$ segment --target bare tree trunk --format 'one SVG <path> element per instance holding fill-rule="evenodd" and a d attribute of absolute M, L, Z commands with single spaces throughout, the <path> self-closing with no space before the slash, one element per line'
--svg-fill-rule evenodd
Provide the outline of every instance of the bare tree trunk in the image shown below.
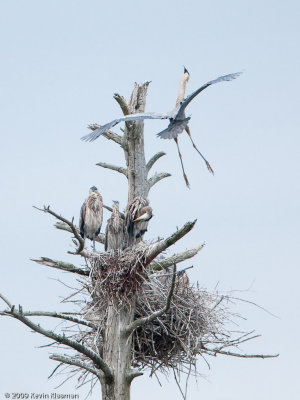
<path fill-rule="evenodd" d="M 120 307 L 117 310 L 111 303 L 108 310 L 107 323 L 104 338 L 103 358 L 113 371 L 114 375 L 114 381 L 110 383 L 105 382 L 105 379 L 102 379 L 102 400 L 130 400 L 130 392 L 131 378 L 130 374 L 131 370 L 131 352 L 132 340 L 124 335 L 125 329 L 133 320 L 134 312 L 134 307 L 126 306 Z"/>
<path fill-rule="evenodd" d="M 138 195 L 147 196 L 149 191 L 149 185 L 147 181 L 147 172 L 144 149 L 144 121 L 137 121 L 131 124 L 127 123 L 124 136 L 124 144 L 128 175 L 128 202 L 131 202 Z M 141 85 L 135 84 L 129 103 L 129 109 L 131 113 L 137 113 L 146 111 L 145 110 L 147 90 L 149 83 L 149 81 Z"/>
<path fill-rule="evenodd" d="M 131 368 L 132 335 L 124 336 L 125 328 L 129 326 L 133 321 L 136 304 L 136 299 L 133 298 L 130 305 L 116 305 L 110 304 L 108 314 L 104 336 L 103 359 L 112 369 L 114 376 L 114 381 L 108 384 L 103 377 L 102 382 L 102 396 L 103 400 L 130 400 L 130 386 L 133 378 Z M 147 179 L 147 172 L 144 149 L 144 125 L 143 121 L 137 121 L 133 123 L 127 123 L 126 126 L 122 144 L 125 151 L 128 181 L 128 202 L 131 202 L 138 195 L 147 196 L 149 191 L 149 185 Z M 141 85 L 135 84 L 128 106 L 130 113 L 145 112 L 147 90 L 149 83 L 147 82 Z"/>

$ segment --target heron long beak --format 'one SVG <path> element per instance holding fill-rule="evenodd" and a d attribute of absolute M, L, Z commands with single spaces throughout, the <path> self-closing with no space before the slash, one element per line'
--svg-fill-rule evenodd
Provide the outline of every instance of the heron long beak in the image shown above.
<path fill-rule="evenodd" d="M 184 67 L 184 73 L 188 73 L 186 74 L 190 75 L 188 70 L 187 70 L 185 66 Z"/>
<path fill-rule="evenodd" d="M 147 213 L 142 214 L 140 217 L 139 217 L 132 221 L 135 222 L 139 221 L 144 220 L 142 221 L 147 220 L 149 219 L 149 214 Z"/>

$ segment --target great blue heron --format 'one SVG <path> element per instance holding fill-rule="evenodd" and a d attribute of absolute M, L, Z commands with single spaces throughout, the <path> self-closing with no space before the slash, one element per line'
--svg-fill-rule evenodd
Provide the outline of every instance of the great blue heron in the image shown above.
<path fill-rule="evenodd" d="M 153 214 L 152 213 L 152 209 L 149 205 L 149 200 L 141 196 L 137 196 L 127 208 L 126 213 L 126 224 L 128 235 L 129 241 L 129 245 L 133 245 L 137 238 L 142 238 L 144 234 L 147 230 L 148 222 L 152 218 Z"/>
<path fill-rule="evenodd" d="M 177 100 L 175 108 L 171 111 L 167 113 L 152 113 L 154 112 L 132 114 L 116 119 L 106 124 L 101 126 L 89 134 L 82 137 L 81 139 L 85 141 L 94 141 L 106 131 L 123 121 L 127 122 L 132 121 L 150 119 L 169 119 L 169 124 L 167 128 L 156 135 L 163 139 L 175 139 L 177 145 L 178 147 L 177 138 L 179 134 L 186 130 L 192 140 L 189 130 L 188 125 L 191 116 L 186 117 L 185 110 L 188 105 L 197 95 L 208 87 L 216 83 L 224 81 L 230 81 L 237 78 L 242 73 L 239 72 L 218 77 L 217 79 L 207 82 L 198 89 L 184 99 L 181 100 L 181 96 L 184 96 L 184 92 L 182 89 L 186 84 L 189 75 L 186 69 L 185 70 L 184 75 Z M 207 164 L 208 169 L 212 171 L 209 164 L 196 147 L 193 141 L 192 141 L 193 145 Z M 187 185 L 188 183 L 185 173 L 184 173 Z M 180 154 L 182 167 L 183 169 L 182 158 Z"/>
<path fill-rule="evenodd" d="M 95 238 L 100 232 L 101 227 L 103 218 L 103 204 L 102 197 L 95 186 L 92 186 L 89 191 L 89 196 L 84 202 L 81 208 L 79 226 L 80 230 L 80 234 L 84 239 L 87 238 L 93 241 L 93 248 L 95 251 Z"/>
<path fill-rule="evenodd" d="M 108 219 L 106 228 L 105 237 L 105 251 L 122 249 L 124 247 L 126 240 L 126 233 L 125 222 L 120 213 L 119 208 L 119 201 L 113 201 L 113 210 L 110 218 Z"/>
<path fill-rule="evenodd" d="M 184 66 L 184 73 L 182 77 L 180 82 L 178 94 L 175 105 L 175 109 L 179 107 L 182 103 L 184 101 L 184 97 L 186 88 L 186 85 L 189 79 L 190 75 L 187 69 Z M 190 126 L 186 125 L 185 130 L 189 136 L 193 146 L 205 162 L 208 169 L 213 175 L 215 173 L 214 172 L 210 165 L 210 164 L 196 146 L 192 138 L 189 127 Z M 178 140 L 177 136 L 173 138 L 176 144 L 181 164 L 183 175 L 187 187 L 190 187 L 188 179 L 184 168 L 182 156 L 179 147 Z M 163 135 L 168 131 L 169 127 L 167 129 L 159 133 L 158 136 L 161 138 L 167 138 Z"/>

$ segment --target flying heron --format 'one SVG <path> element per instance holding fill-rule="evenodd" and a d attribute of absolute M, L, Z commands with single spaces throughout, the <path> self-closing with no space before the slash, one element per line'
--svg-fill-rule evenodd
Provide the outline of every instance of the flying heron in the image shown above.
<path fill-rule="evenodd" d="M 100 232 L 101 227 L 103 218 L 103 204 L 102 197 L 95 186 L 92 186 L 89 191 L 89 196 L 84 202 L 81 208 L 79 226 L 80 230 L 80 234 L 84 239 L 87 238 L 93 241 L 93 248 L 95 251 L 95 238 Z"/>
<path fill-rule="evenodd" d="M 113 208 L 111 216 L 108 220 L 107 223 L 105 235 L 105 251 L 122 249 L 124 247 L 126 240 L 125 241 L 126 235 L 125 222 L 120 213 L 119 208 L 119 201 L 113 201 Z"/>
<path fill-rule="evenodd" d="M 195 148 L 206 163 L 208 169 L 212 172 L 213 171 L 208 162 L 196 147 L 196 146 L 192 139 L 188 126 L 191 116 L 186 117 L 185 110 L 189 104 L 197 95 L 210 86 L 216 83 L 224 81 L 230 81 L 240 76 L 241 72 L 234 73 L 218 77 L 217 79 L 207 82 L 184 99 L 183 99 L 186 83 L 189 77 L 189 73 L 185 68 L 178 95 L 175 108 L 171 111 L 167 113 L 152 113 L 154 112 L 132 114 L 116 119 L 106 124 L 101 126 L 92 132 L 80 138 L 84 141 L 94 141 L 106 131 L 123 121 L 127 122 L 132 121 L 150 119 L 169 119 L 169 124 L 167 128 L 156 135 L 163 139 L 174 139 L 177 145 L 183 171 L 187 186 L 189 186 L 189 184 L 183 167 L 182 158 L 179 150 L 177 138 L 179 134 L 186 130 Z"/>
<path fill-rule="evenodd" d="M 147 230 L 148 224 L 153 215 L 152 213 L 152 209 L 149 205 L 149 200 L 142 196 L 137 196 L 127 208 L 126 213 L 126 224 L 129 240 L 129 245 L 133 245 L 136 239 L 141 239 Z"/>

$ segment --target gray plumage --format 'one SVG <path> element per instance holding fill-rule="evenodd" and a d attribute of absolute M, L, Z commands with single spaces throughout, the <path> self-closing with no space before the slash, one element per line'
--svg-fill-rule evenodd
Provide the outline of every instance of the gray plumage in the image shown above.
<path fill-rule="evenodd" d="M 183 132 L 187 125 L 188 121 L 190 118 L 185 116 L 185 109 L 194 98 L 204 90 L 210 86 L 216 83 L 224 81 L 230 81 L 236 78 L 241 75 L 241 71 L 237 73 L 235 73 L 222 76 L 214 80 L 208 82 L 195 91 L 191 94 L 186 97 L 177 108 L 173 111 L 175 115 L 174 119 L 171 119 L 168 128 L 164 130 L 157 134 L 160 138 L 167 139 L 173 138 L 178 136 L 178 134 Z M 173 126 L 177 121 L 176 128 L 173 132 Z M 182 122 L 182 125 L 180 126 L 179 122 Z M 171 133 L 171 138 L 170 136 Z"/>
<path fill-rule="evenodd" d="M 148 224 L 153 215 L 152 213 L 152 209 L 149 205 L 149 200 L 141 196 L 137 196 L 127 208 L 126 213 L 126 225 L 128 236 L 129 245 L 133 245 L 138 239 L 142 239 L 147 229 Z"/>
<path fill-rule="evenodd" d="M 103 216 L 103 204 L 102 197 L 95 186 L 92 186 L 89 191 L 89 196 L 84 202 L 81 208 L 80 215 L 80 219 L 79 224 L 80 234 L 84 239 L 87 238 L 93 241 L 93 247 L 95 251 L 95 238 L 100 232 L 102 224 Z"/>
<path fill-rule="evenodd" d="M 106 228 L 105 237 L 105 251 L 123 249 L 125 245 L 126 239 L 126 233 L 125 222 L 120 213 L 119 208 L 119 201 L 114 201 L 112 213 L 110 218 L 108 219 Z"/>
<path fill-rule="evenodd" d="M 106 131 L 123 121 L 127 122 L 132 121 L 150 119 L 169 119 L 170 121 L 169 126 L 164 130 L 157 134 L 160 138 L 167 139 L 177 138 L 178 134 L 182 133 L 186 127 L 190 118 L 185 116 L 185 109 L 192 100 L 200 93 L 208 87 L 216 83 L 223 81 L 229 81 L 237 78 L 242 72 L 229 74 L 208 82 L 195 91 L 184 99 L 179 106 L 175 107 L 171 112 L 165 113 L 145 113 L 131 114 L 114 120 L 100 127 L 89 134 L 82 137 L 81 139 L 85 141 L 94 141 Z"/>

